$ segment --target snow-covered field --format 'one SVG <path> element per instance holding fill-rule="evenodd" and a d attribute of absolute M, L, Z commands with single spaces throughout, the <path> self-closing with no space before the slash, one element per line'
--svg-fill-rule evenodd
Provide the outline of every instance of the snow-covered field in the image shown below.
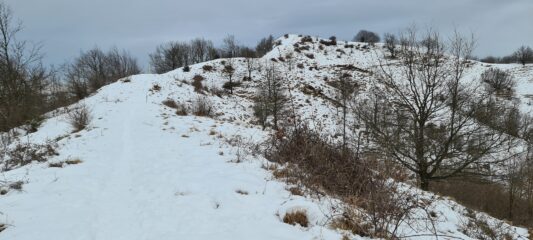
<path fill-rule="evenodd" d="M 93 120 L 87 129 L 74 133 L 65 114 L 52 114 L 35 133 L 21 135 L 17 141 L 34 143 L 57 142 L 58 155 L 48 160 L 53 163 L 77 158 L 83 162 L 58 168 L 49 167 L 49 163 L 36 163 L 1 173 L 0 181 L 24 181 L 22 191 L 11 190 L 0 197 L 0 221 L 8 227 L 0 233 L 0 239 L 13 240 L 58 239 L 255 239 L 341 239 L 346 232 L 330 229 L 328 220 L 333 214 L 330 204 L 333 200 L 291 195 L 286 184 L 274 179 L 269 171 L 263 168 L 267 161 L 258 155 L 243 154 L 244 148 L 239 142 L 258 142 L 268 136 L 268 132 L 253 124 L 252 98 L 257 81 L 245 81 L 234 96 L 218 97 L 209 93 L 205 95 L 196 93 L 190 84 L 196 73 L 205 77 L 203 84 L 212 89 L 221 87 L 226 80 L 220 72 L 222 59 L 191 66 L 190 73 L 180 69 L 161 75 L 137 75 L 104 87 L 94 95 L 80 102 L 91 109 Z M 334 89 L 327 84 L 339 65 L 352 64 L 363 70 L 375 65 L 376 52 L 363 48 L 343 48 L 343 43 L 320 50 L 317 43 L 309 43 L 314 58 L 305 57 L 305 52 L 295 54 L 293 45 L 301 39 L 295 35 L 280 39 L 282 44 L 258 61 L 268 61 L 291 53 L 294 61 L 278 63 L 290 70 L 288 84 L 298 110 L 298 117 L 322 124 L 324 131 L 336 132 L 339 119 L 335 117 L 339 113 L 329 98 L 334 99 Z M 461 239 L 470 239 L 460 231 L 467 218 L 465 208 L 448 199 L 420 192 L 434 201 L 432 207 L 439 215 L 436 228 L 440 234 Z M 161 104 L 164 100 L 171 99 L 190 106 L 196 99 L 204 97 L 213 104 L 216 118 L 175 115 L 175 110 Z M 519 80 L 517 93 L 525 110 L 529 109 L 530 94 L 533 94 L 533 66 L 506 65 L 497 67 L 509 68 Z M 305 209 L 311 222 L 308 228 L 285 224 L 282 219 L 286 212 L 297 209 Z M 527 239 L 527 230 L 501 223 L 513 231 L 515 239 Z M 473 80 L 486 68 L 486 64 L 477 63 L 467 72 Z M 244 59 L 236 59 L 236 80 L 246 75 Z M 322 92 L 321 96 L 305 93 L 306 85 Z M 214 66 L 216 71 L 208 72 L 201 68 L 207 64 Z M 259 79 L 260 72 L 255 69 L 253 80 Z M 485 216 L 492 225 L 501 222 Z M 363 81 L 367 73 L 355 72 Z M 424 235 L 415 239 L 435 239 Z M 363 239 L 357 236 L 348 235 L 353 239 Z M 153 90 L 156 84 L 161 90 Z M 297 67 L 300 62 L 304 68 Z"/>

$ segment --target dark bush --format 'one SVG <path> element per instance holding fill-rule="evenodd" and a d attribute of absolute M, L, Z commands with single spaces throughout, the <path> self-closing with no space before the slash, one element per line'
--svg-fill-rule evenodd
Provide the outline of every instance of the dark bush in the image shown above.
<path fill-rule="evenodd" d="M 372 43 L 370 44 L 376 43 L 380 41 L 380 39 L 379 35 L 373 32 L 365 30 L 362 30 L 358 32 L 358 33 L 354 38 L 353 40 L 357 42 L 359 42 Z"/>
<path fill-rule="evenodd" d="M 171 99 L 166 99 L 168 100 L 165 100 L 161 103 L 164 105 L 170 108 L 172 108 L 177 109 L 178 107 L 178 105 L 175 101 Z"/>
<path fill-rule="evenodd" d="M 300 39 L 300 43 L 304 44 L 308 42 L 311 43 L 313 42 L 313 38 L 310 36 L 305 36 Z"/>
<path fill-rule="evenodd" d="M 227 90 L 233 89 L 233 88 L 241 86 L 242 83 L 240 82 L 231 82 L 227 81 L 229 82 L 225 82 L 222 87 Z"/>
<path fill-rule="evenodd" d="M 204 71 L 209 72 L 213 71 L 214 67 L 213 69 L 213 66 L 209 65 L 203 65 L 202 68 Z"/>
<path fill-rule="evenodd" d="M 192 86 L 194 87 L 195 92 L 202 93 L 203 93 L 204 88 L 202 82 L 205 78 L 203 76 L 199 75 L 195 75 L 193 78 Z"/>

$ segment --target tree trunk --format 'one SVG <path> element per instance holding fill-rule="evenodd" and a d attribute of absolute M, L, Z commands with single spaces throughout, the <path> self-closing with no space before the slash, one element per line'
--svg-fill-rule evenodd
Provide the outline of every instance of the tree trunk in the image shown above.
<path fill-rule="evenodd" d="M 421 176 L 420 179 L 420 186 L 421 190 L 428 191 L 429 191 L 429 184 L 430 180 L 425 177 Z"/>

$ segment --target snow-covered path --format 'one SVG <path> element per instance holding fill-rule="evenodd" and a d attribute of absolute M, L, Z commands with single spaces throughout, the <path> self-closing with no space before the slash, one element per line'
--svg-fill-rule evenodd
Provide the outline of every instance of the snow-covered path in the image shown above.
<path fill-rule="evenodd" d="M 0 198 L 1 217 L 11 226 L 0 234 L 0 239 L 18 240 L 43 239 L 87 240 L 92 239 L 258 239 L 312 239 L 318 237 L 338 239 L 340 235 L 316 223 L 321 217 L 310 215 L 313 227 L 306 229 L 285 224 L 279 219 L 288 208 L 299 207 L 309 209 L 311 213 L 320 212 L 316 204 L 302 197 L 290 196 L 282 183 L 272 181 L 268 172 L 260 168 L 261 161 L 230 162 L 236 157 L 222 139 L 233 134 L 253 135 L 260 131 L 204 118 L 170 116 L 164 117 L 165 110 L 156 96 L 146 96 L 137 92 L 149 89 L 149 83 L 109 86 L 86 103 L 92 107 L 94 118 L 91 130 L 81 132 L 61 141 L 60 155 L 54 160 L 59 161 L 69 158 L 80 158 L 83 163 L 62 168 L 50 168 L 45 164 L 22 168 L 6 173 L 6 178 L 21 178 L 27 181 L 22 192 L 12 192 Z M 57 128 L 65 125 L 49 122 L 42 127 Z M 61 132 L 55 128 L 47 132 Z M 249 194 L 238 194 L 237 189 Z M 211 130 L 218 132 L 213 136 Z"/>

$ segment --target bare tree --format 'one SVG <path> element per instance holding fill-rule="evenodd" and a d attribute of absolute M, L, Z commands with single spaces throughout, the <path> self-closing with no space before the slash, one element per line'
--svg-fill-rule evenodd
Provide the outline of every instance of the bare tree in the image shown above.
<path fill-rule="evenodd" d="M 254 115 L 257 117 L 264 130 L 266 128 L 267 120 L 271 115 L 273 119 L 272 123 L 274 129 L 278 129 L 279 125 L 279 121 L 285 112 L 288 99 L 285 93 L 285 88 L 283 87 L 282 78 L 275 65 L 276 64 L 272 64 L 267 67 L 263 78 L 257 89 L 254 108 Z"/>
<path fill-rule="evenodd" d="M 372 44 L 376 43 L 380 41 L 380 39 L 379 35 L 373 32 L 365 30 L 360 30 L 354 38 L 353 41 L 359 42 L 363 42 Z"/>
<path fill-rule="evenodd" d="M 223 88 L 228 89 L 230 92 L 230 94 L 233 94 L 233 88 L 234 88 L 236 84 L 233 80 L 233 78 L 235 71 L 233 60 L 233 59 L 230 58 L 225 61 L 224 67 L 222 71 L 222 74 L 226 76 L 228 78 L 228 82 L 226 82 L 223 86 Z"/>
<path fill-rule="evenodd" d="M 370 102 L 357 109 L 358 115 L 364 123 L 373 140 L 394 160 L 417 175 L 422 189 L 428 190 L 430 181 L 448 178 L 462 174 L 480 173 L 479 165 L 495 154 L 503 151 L 502 147 L 509 139 L 508 135 L 478 123 L 473 117 L 477 104 L 484 98 L 477 98 L 476 87 L 465 83 L 461 80 L 468 65 L 466 57 L 470 55 L 474 46 L 474 41 L 457 34 L 446 45 L 435 31 L 428 30 L 421 38 L 417 30 L 413 28 L 406 31 L 401 37 L 401 45 L 399 55 L 399 65 L 395 66 L 383 61 L 380 65 L 376 77 L 377 88 Z"/>
<path fill-rule="evenodd" d="M 229 35 L 223 39 L 223 45 L 222 47 L 223 57 L 228 58 L 233 58 L 238 56 L 240 48 L 237 42 L 237 41 L 233 35 Z"/>
<path fill-rule="evenodd" d="M 334 86 L 337 90 L 337 94 L 338 104 L 341 108 L 342 112 L 342 131 L 343 143 L 342 141 L 343 152 L 347 151 L 346 150 L 347 144 L 347 135 L 348 119 L 349 105 L 352 101 L 353 97 L 356 92 L 358 88 L 358 84 L 354 81 L 352 75 L 346 72 L 339 72 L 338 75 L 337 80 L 334 84 Z"/>
<path fill-rule="evenodd" d="M 191 61 L 194 63 L 199 63 L 211 60 L 216 58 L 216 56 L 212 56 L 211 53 L 215 49 L 212 42 L 210 40 L 206 40 L 202 38 L 197 38 L 192 40 L 191 40 L 190 44 L 191 52 Z"/>
<path fill-rule="evenodd" d="M 114 47 L 106 54 L 106 67 L 108 70 L 108 76 L 112 82 L 124 77 L 139 74 L 141 71 L 136 59 L 128 52 L 125 50 L 120 51 L 118 48 Z"/>
<path fill-rule="evenodd" d="M 385 47 L 389 52 L 391 56 L 391 58 L 396 58 L 396 51 L 398 43 L 398 41 L 395 35 L 390 33 L 386 33 L 384 36 L 384 39 Z"/>
<path fill-rule="evenodd" d="M 46 97 L 45 88 L 47 84 L 48 72 L 41 64 L 40 46 L 17 40 L 16 36 L 22 29 L 21 24 L 13 23 L 13 17 L 11 9 L 1 1 L 0 4 L 0 131 L 6 131 L 21 124 L 25 121 L 40 115 L 46 102 Z"/>
<path fill-rule="evenodd" d="M 269 52 L 273 49 L 274 41 L 274 37 L 271 35 L 269 35 L 269 36 L 262 39 L 260 41 L 257 45 L 256 48 L 257 57 L 261 57 L 265 55 L 265 54 Z"/>
<path fill-rule="evenodd" d="M 513 54 L 517 61 L 524 65 L 527 63 L 532 63 L 533 61 L 533 49 L 530 48 L 532 47 L 526 46 L 522 46 Z"/>
<path fill-rule="evenodd" d="M 246 69 L 248 74 L 247 79 L 249 81 L 253 80 L 252 79 L 252 72 L 258 68 L 258 64 L 256 56 L 256 52 L 254 50 L 247 47 L 245 47 L 241 49 L 241 57 L 242 55 L 245 59 Z"/>
<path fill-rule="evenodd" d="M 66 68 L 66 73 L 67 81 L 70 91 L 78 100 L 86 97 L 103 86 L 111 83 L 121 78 L 140 73 L 140 69 L 135 58 L 125 51 L 120 52 L 117 48 L 114 48 L 107 53 L 105 53 L 97 47 L 96 47 L 86 52 L 82 52 L 79 57 L 75 59 L 73 63 L 69 64 Z"/>
<path fill-rule="evenodd" d="M 159 45 L 154 53 L 150 54 L 150 63 L 151 67 L 154 72 L 159 74 L 167 72 L 190 64 L 190 59 L 191 51 L 190 47 L 187 43 L 179 42 L 170 42 L 166 44 Z"/>

